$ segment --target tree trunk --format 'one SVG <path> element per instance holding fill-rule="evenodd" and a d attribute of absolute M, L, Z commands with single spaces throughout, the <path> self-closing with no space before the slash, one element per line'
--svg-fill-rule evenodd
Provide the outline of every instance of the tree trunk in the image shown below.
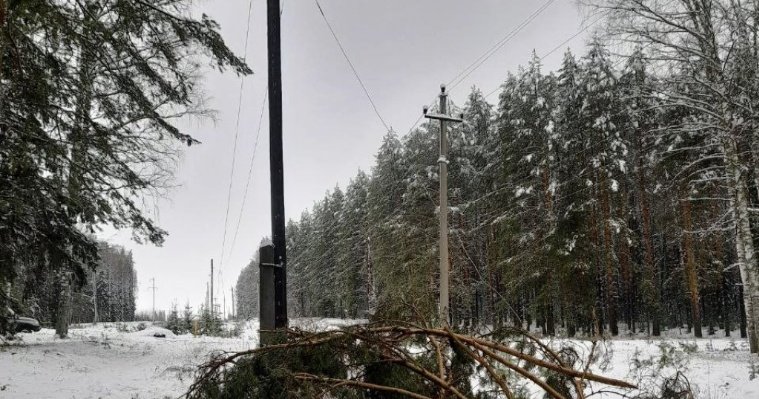
<path fill-rule="evenodd" d="M 55 330 L 57 336 L 61 338 L 67 338 L 70 319 L 72 312 L 72 299 L 71 274 L 67 270 L 66 272 L 60 272 L 57 284 L 58 284 L 58 301 L 56 309 Z"/>
<path fill-rule="evenodd" d="M 624 319 L 629 333 L 634 333 L 634 328 L 633 317 L 634 311 L 633 306 L 634 302 L 633 291 L 633 272 L 631 266 L 631 257 L 627 224 L 625 223 L 622 227 L 620 237 L 617 244 L 618 248 L 620 269 L 622 280 L 621 294 L 623 299 L 624 309 Z M 626 220 L 628 213 L 627 200 L 627 190 L 624 190 L 618 213 L 620 220 Z"/>
<path fill-rule="evenodd" d="M 546 264 L 548 268 L 546 272 L 546 285 L 548 292 L 544 296 L 546 305 L 544 309 L 546 322 L 547 324 L 546 328 L 548 336 L 554 336 L 556 332 L 555 327 L 555 316 L 556 310 L 555 306 L 558 302 L 558 298 L 559 288 L 553 271 L 555 266 L 551 264 L 549 255 Z M 541 180 L 543 194 L 543 198 L 547 219 L 546 224 L 547 228 L 546 235 L 549 236 L 555 234 L 557 219 L 554 208 L 554 200 L 551 188 L 552 184 L 551 172 L 549 167 L 542 167 Z"/>
<path fill-rule="evenodd" d="M 595 274 L 596 292 L 595 305 L 592 311 L 593 334 L 600 335 L 603 333 L 605 326 L 604 309 L 603 305 L 604 303 L 605 291 L 603 285 L 603 272 L 600 251 L 601 247 L 600 243 L 599 224 L 598 207 L 594 204 L 591 219 L 591 238 L 594 251 L 593 257 L 595 265 Z"/>
<path fill-rule="evenodd" d="M 94 316 L 93 323 L 96 324 L 99 322 L 99 319 L 97 303 L 97 272 L 93 270 L 92 279 L 92 294 L 93 304 Z"/>
<path fill-rule="evenodd" d="M 691 319 L 695 337 L 702 338 L 701 314 L 699 284 L 694 249 L 692 226 L 691 203 L 687 198 L 681 201 L 681 209 L 683 228 L 682 247 L 683 267 L 686 283 L 687 290 L 689 294 L 691 309 Z"/>
<path fill-rule="evenodd" d="M 366 274 L 367 272 L 366 281 L 367 298 L 368 308 L 368 313 L 370 317 L 376 313 L 377 301 L 376 291 L 374 283 L 374 275 L 371 251 L 370 239 L 368 236 L 366 242 L 367 247 L 366 260 Z"/>
<path fill-rule="evenodd" d="M 745 308 L 743 298 L 744 297 L 743 290 L 742 279 L 739 272 L 738 280 L 739 278 L 738 293 L 739 299 L 738 297 L 739 321 L 739 332 L 741 338 L 747 338 L 747 324 Z"/>
<path fill-rule="evenodd" d="M 566 322 L 566 327 L 567 335 L 570 339 L 576 335 L 576 328 L 577 318 L 576 313 L 574 310 L 574 305 L 570 303 L 567 305 Z"/>
<path fill-rule="evenodd" d="M 755 199 L 759 202 L 759 132 L 755 131 L 752 135 L 751 142 L 751 152 L 752 156 L 754 185 L 756 191 L 756 195 Z"/>
<path fill-rule="evenodd" d="M 613 241 L 611 227 L 610 223 L 611 219 L 611 208 L 609 191 L 606 186 L 607 184 L 605 169 L 602 164 L 601 173 L 600 190 L 601 198 L 603 233 L 603 242 L 605 258 L 606 291 L 607 293 L 606 300 L 608 324 L 612 336 L 618 336 L 618 313 L 617 309 L 618 295 L 614 267 Z"/>
<path fill-rule="evenodd" d="M 643 270 L 642 293 L 646 312 L 651 323 L 651 332 L 653 336 L 660 336 L 661 332 L 659 319 L 660 307 L 660 303 L 658 287 L 658 274 L 655 268 L 654 259 L 654 252 L 652 235 L 651 212 L 648 197 L 646 190 L 646 183 L 643 146 L 640 132 L 636 141 L 637 163 L 638 172 L 636 186 L 641 222 L 643 250 Z"/>
<path fill-rule="evenodd" d="M 737 144 L 734 137 L 726 137 L 724 141 L 724 151 L 726 158 L 730 191 L 736 226 L 736 246 L 737 260 L 743 284 L 743 300 L 747 324 L 747 334 L 751 353 L 759 353 L 759 334 L 757 330 L 759 299 L 759 281 L 757 277 L 757 264 L 750 224 L 750 217 L 748 207 L 747 188 L 745 177 L 742 172 L 737 149 Z"/>
<path fill-rule="evenodd" d="M 722 283 L 720 289 L 720 314 L 722 317 L 723 329 L 726 337 L 731 337 L 731 331 L 733 327 L 731 317 L 731 313 L 728 300 L 727 291 L 727 286 L 724 274 L 723 272 L 722 277 Z"/>

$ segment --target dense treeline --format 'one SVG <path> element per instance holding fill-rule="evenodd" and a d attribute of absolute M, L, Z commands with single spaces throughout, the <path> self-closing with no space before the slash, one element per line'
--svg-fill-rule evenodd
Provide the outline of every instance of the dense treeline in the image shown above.
<path fill-rule="evenodd" d="M 252 260 L 243 269 L 238 277 L 235 287 L 235 316 L 242 319 L 249 319 L 259 317 L 259 268 L 258 255 L 257 251 Z"/>
<path fill-rule="evenodd" d="M 547 334 L 648 332 L 657 335 L 665 328 L 694 328 L 697 336 L 720 329 L 746 331 L 737 254 L 735 201 L 729 199 L 736 189 L 727 178 L 730 171 L 723 152 L 714 142 L 720 138 L 692 107 L 667 104 L 671 83 L 652 74 L 650 57 L 640 48 L 623 60 L 612 59 L 606 47 L 597 39 L 581 59 L 568 52 L 556 73 L 543 73 L 538 57 L 505 80 L 497 105 L 490 105 L 479 90 L 473 89 L 462 109 L 465 123 L 450 129 L 450 197 L 452 317 L 457 324 L 496 324 L 537 325 Z M 360 171 L 344 190 L 337 187 L 288 226 L 288 254 L 289 308 L 293 316 L 376 317 L 387 319 L 426 320 L 434 317 L 437 295 L 437 124 L 427 124 L 401 138 L 390 132 L 383 140 L 370 176 Z M 735 135 L 738 155 L 743 165 L 755 165 L 756 135 Z M 755 169 L 745 169 L 751 205 L 758 203 Z"/>
<path fill-rule="evenodd" d="M 216 22 L 205 15 L 194 18 L 189 0 L 148 1 L 144 0 L 40 0 L 18 1 L 0 0 L 0 316 L 4 316 L 21 298 L 11 296 L 17 278 L 44 274 L 55 296 L 53 317 L 58 336 L 65 337 L 72 314 L 76 288 L 92 284 L 86 278 L 98 265 L 98 244 L 93 235 L 103 226 L 132 230 L 135 240 L 160 245 L 167 233 L 154 222 L 147 203 L 166 193 L 182 146 L 198 142 L 175 126 L 177 119 L 188 116 L 206 117 L 209 112 L 201 100 L 198 81 L 206 59 L 213 67 L 248 74 L 251 70 L 225 45 Z M 5 329 L 6 317 L 0 317 L 0 332 Z"/>
<path fill-rule="evenodd" d="M 755 3 L 674 1 L 660 2 L 591 1 L 610 22 L 579 59 L 567 51 L 558 72 L 544 73 L 537 56 L 525 67 L 507 77 L 495 106 L 489 104 L 478 89 L 472 91 L 462 109 L 466 122 L 450 130 L 450 157 L 452 316 L 457 324 L 504 323 L 538 326 L 547 334 L 646 332 L 658 336 L 663 328 L 685 327 L 697 336 L 738 327 L 757 352 L 758 269 L 755 245 L 759 223 L 754 215 L 759 199 L 759 116 L 755 111 L 759 95 L 758 10 Z M 370 176 L 360 171 L 344 192 L 337 187 L 288 227 L 291 310 L 295 315 L 354 316 L 423 320 L 433 317 L 436 297 L 437 125 L 419 127 L 401 139 L 391 132 L 383 140 Z M 626 55 L 611 57 L 609 45 Z"/>
<path fill-rule="evenodd" d="M 135 320 L 136 300 L 138 289 L 138 281 L 131 252 L 119 246 L 111 246 L 105 243 L 99 243 L 99 266 L 88 273 L 87 282 L 79 292 L 74 293 L 74 301 L 72 321 L 81 322 L 102 321 L 106 322 Z"/>
<path fill-rule="evenodd" d="M 72 309 L 69 322 L 96 322 L 131 321 L 135 319 L 137 284 L 137 277 L 131 252 L 119 246 L 112 246 L 101 241 L 98 245 L 99 260 L 96 269 L 88 270 L 81 280 L 88 283 L 77 287 L 72 294 Z M 54 270 L 37 268 L 21 269 L 12 286 L 11 296 L 14 300 L 15 311 L 20 314 L 35 317 L 45 325 L 52 325 L 55 318 L 60 293 L 57 284 L 58 276 Z"/>
<path fill-rule="evenodd" d="M 545 73 L 536 55 L 528 65 L 505 79 L 497 103 L 493 105 L 475 88 L 461 108 L 465 122 L 450 129 L 450 247 L 453 320 L 460 325 L 495 324 L 538 325 L 545 334 L 646 333 L 659 336 L 664 328 L 685 328 L 697 337 L 722 329 L 726 335 L 738 328 L 754 353 L 759 352 L 759 263 L 756 251 L 759 228 L 759 50 L 759 2 L 714 1 L 587 0 L 606 22 L 581 58 L 567 52 L 558 71 Z M 384 138 L 370 174 L 360 171 L 343 192 L 338 186 L 288 226 L 289 309 L 296 316 L 373 317 L 425 321 L 435 316 L 437 245 L 437 124 L 426 124 L 401 138 L 391 131 Z"/>

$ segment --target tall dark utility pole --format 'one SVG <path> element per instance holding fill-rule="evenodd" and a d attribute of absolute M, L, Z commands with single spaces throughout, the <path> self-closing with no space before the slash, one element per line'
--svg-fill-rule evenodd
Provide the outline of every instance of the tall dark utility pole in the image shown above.
<path fill-rule="evenodd" d="M 269 103 L 270 149 L 271 214 L 272 226 L 272 240 L 274 247 L 274 258 L 276 266 L 274 269 L 275 329 L 287 328 L 286 273 L 286 251 L 285 226 L 282 127 L 282 92 L 281 69 L 280 26 L 280 0 L 267 0 L 268 81 Z"/>

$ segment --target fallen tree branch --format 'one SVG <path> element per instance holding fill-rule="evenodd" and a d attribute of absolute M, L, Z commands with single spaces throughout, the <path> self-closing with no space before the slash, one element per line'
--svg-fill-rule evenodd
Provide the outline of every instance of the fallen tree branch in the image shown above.
<path fill-rule="evenodd" d="M 204 390 L 211 385 L 223 390 L 226 384 L 243 383 L 251 378 L 237 380 L 225 377 L 239 368 L 252 366 L 239 360 L 274 356 L 271 361 L 258 364 L 254 378 L 287 378 L 279 385 L 297 383 L 293 388 L 296 395 L 323 389 L 312 385 L 318 384 L 331 390 L 342 388 L 360 389 L 400 394 L 408 397 L 428 399 L 449 394 L 458 399 L 470 399 L 473 394 L 465 378 L 453 378 L 447 374 L 447 364 L 457 352 L 484 368 L 488 377 L 508 399 L 516 398 L 504 375 L 495 368 L 500 365 L 540 388 L 552 399 L 567 399 L 565 395 L 545 381 L 540 373 L 520 363 L 544 369 L 565 377 L 560 384 L 572 384 L 579 398 L 585 397 L 585 381 L 634 390 L 634 385 L 624 381 L 597 375 L 588 371 L 588 365 L 579 370 L 574 368 L 574 361 L 569 364 L 551 347 L 532 335 L 516 332 L 522 337 L 533 343 L 537 353 L 526 353 L 509 346 L 510 341 L 498 341 L 454 332 L 449 328 L 429 328 L 403 324 L 398 325 L 366 325 L 347 327 L 340 330 L 312 333 L 297 330 L 287 331 L 284 337 L 288 342 L 215 357 L 200 367 L 198 376 L 185 395 L 189 398 L 205 398 Z M 392 379 L 373 380 L 366 367 L 373 365 L 372 373 L 387 372 L 392 369 L 376 366 L 383 363 L 396 366 Z M 326 371 L 313 370 L 315 358 L 320 363 L 328 364 Z M 261 367 L 275 367 L 272 372 L 261 371 Z"/>

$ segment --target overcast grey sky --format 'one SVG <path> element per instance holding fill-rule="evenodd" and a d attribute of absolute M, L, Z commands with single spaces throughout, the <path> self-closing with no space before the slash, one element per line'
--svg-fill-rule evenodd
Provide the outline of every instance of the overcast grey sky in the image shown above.
<path fill-rule="evenodd" d="M 232 74 L 207 73 L 203 82 L 212 107 L 218 111 L 217 122 L 187 123 L 184 127 L 204 144 L 186 149 L 177 173 L 177 188 L 157 205 L 158 223 L 171 233 L 162 248 L 134 244 L 126 233 L 102 236 L 133 251 L 139 280 L 138 309 L 151 309 L 150 277 L 156 278 L 156 308 L 167 309 L 175 299 L 182 307 L 187 300 L 195 309 L 203 301 L 211 257 L 221 269 L 228 308 L 232 307 L 229 293 L 240 271 L 249 261 L 262 237 L 269 234 L 268 126 L 265 113 L 249 191 L 235 246 L 231 249 L 256 135 L 259 115 L 266 87 L 266 51 L 265 0 L 254 0 L 247 60 L 256 74 L 245 79 L 224 261 L 220 264 L 240 80 Z M 417 119 L 423 105 L 436 97 L 440 83 L 449 81 L 542 5 L 546 0 L 445 0 L 319 0 L 323 8 L 386 121 L 403 136 Z M 284 0 L 282 23 L 283 92 L 286 218 L 296 218 L 337 184 L 343 187 L 359 169 L 370 170 L 385 129 L 376 116 L 333 39 L 313 0 Z M 499 86 L 508 73 L 527 63 L 534 49 L 540 57 L 582 29 L 584 19 L 574 0 L 556 0 L 537 18 L 450 93 L 453 101 L 462 106 L 472 85 L 487 93 Z M 204 0 L 195 6 L 218 21 L 228 44 L 242 56 L 249 0 Z M 556 70 L 565 48 L 544 59 L 545 70 Z M 583 33 L 566 45 L 581 54 L 589 33 Z"/>

